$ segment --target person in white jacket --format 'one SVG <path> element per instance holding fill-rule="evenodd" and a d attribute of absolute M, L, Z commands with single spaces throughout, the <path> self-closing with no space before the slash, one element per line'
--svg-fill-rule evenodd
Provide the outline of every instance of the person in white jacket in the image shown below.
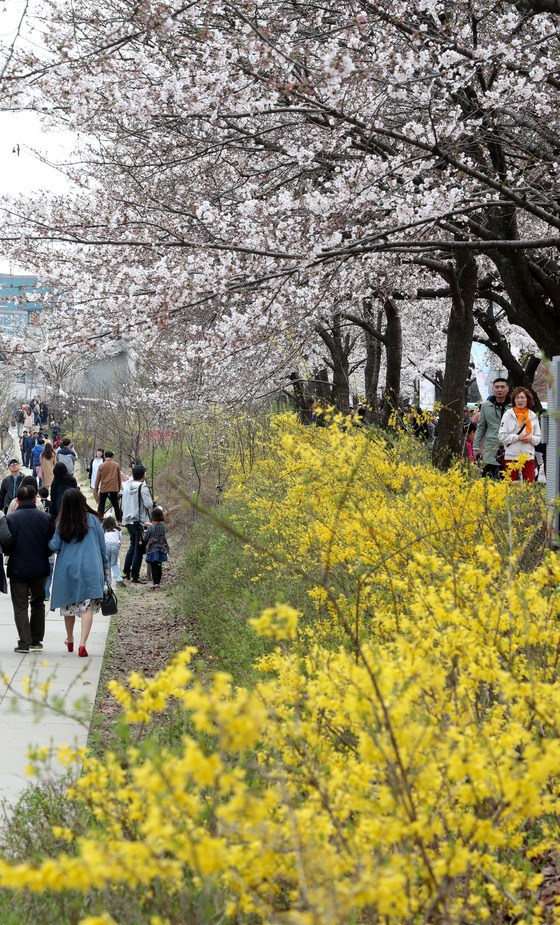
<path fill-rule="evenodd" d="M 521 470 L 523 481 L 535 482 L 535 448 L 541 441 L 541 431 L 538 417 L 531 409 L 534 405 L 534 400 L 530 391 L 524 387 L 519 387 L 513 390 L 511 397 L 512 407 L 504 413 L 499 430 L 499 439 L 505 449 L 505 463 L 506 473 L 512 481 L 519 481 L 519 470 L 510 465 L 519 460 L 520 456 L 528 457 L 525 461 Z"/>

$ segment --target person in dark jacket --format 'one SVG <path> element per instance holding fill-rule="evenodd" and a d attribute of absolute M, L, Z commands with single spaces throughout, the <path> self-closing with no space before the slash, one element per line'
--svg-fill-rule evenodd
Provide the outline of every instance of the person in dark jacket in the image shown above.
<path fill-rule="evenodd" d="M 34 417 L 34 426 L 41 426 L 40 406 L 39 399 L 35 397 L 32 401 L 32 409 Z"/>
<path fill-rule="evenodd" d="M 66 490 L 70 488 L 78 488 L 77 482 L 74 476 L 70 475 L 68 470 L 64 463 L 60 462 L 54 466 L 53 473 L 53 481 L 50 487 L 50 494 L 52 505 L 52 516 L 56 519 L 60 510 L 63 495 Z"/>
<path fill-rule="evenodd" d="M 499 432 L 502 419 L 510 406 L 509 386 L 507 380 L 502 377 L 497 377 L 493 383 L 493 395 L 486 400 L 481 405 L 473 447 L 475 461 L 482 453 L 483 465 L 483 476 L 500 480 L 504 465 L 499 460 L 497 455 L 500 444 Z"/>
<path fill-rule="evenodd" d="M 143 540 L 146 550 L 146 562 L 150 563 L 153 583 L 152 590 L 159 590 L 161 581 L 162 569 L 162 562 L 167 561 L 169 551 L 169 547 L 166 536 L 166 530 L 163 510 L 159 507 L 154 507 L 150 514 L 151 523 L 144 532 L 143 536 Z"/>
<path fill-rule="evenodd" d="M 15 652 L 24 654 L 32 650 L 42 650 L 45 626 L 45 585 L 50 572 L 49 555 L 49 542 L 54 533 L 54 522 L 50 515 L 36 508 L 36 488 L 31 484 L 19 486 L 17 494 L 19 507 L 5 519 L 13 540 L 10 547 L 7 575 L 10 580 L 10 588 L 15 622 L 19 637 Z"/>
<path fill-rule="evenodd" d="M 30 467 L 31 459 L 31 455 L 32 451 L 36 444 L 36 436 L 30 431 L 27 435 L 22 442 L 22 453 L 23 465 L 28 468 Z"/>
<path fill-rule="evenodd" d="M 0 510 L 0 546 L 2 550 L 8 553 L 12 543 L 12 537 L 7 524 L 7 519 Z M 7 594 L 8 589 L 6 576 L 4 568 L 4 562 L 2 553 L 0 550 L 0 592 L 6 594 Z"/>
<path fill-rule="evenodd" d="M 31 458 L 30 467 L 34 476 L 38 478 L 37 474 L 37 470 L 41 465 L 40 461 L 40 457 L 44 450 L 45 442 L 43 438 L 39 437 L 36 445 L 33 449 L 31 453 Z M 42 479 L 39 479 L 39 485 L 41 485 Z"/>
<path fill-rule="evenodd" d="M 9 475 L 3 479 L 0 488 L 0 508 L 5 514 L 11 502 L 17 496 L 17 491 L 23 479 L 23 475 L 20 471 L 20 466 L 19 461 L 15 458 L 11 458 L 8 462 Z"/>
<path fill-rule="evenodd" d="M 61 446 L 56 450 L 58 461 L 64 463 L 71 476 L 74 472 L 74 464 L 78 457 L 71 444 L 70 438 L 65 437 L 62 440 Z"/>

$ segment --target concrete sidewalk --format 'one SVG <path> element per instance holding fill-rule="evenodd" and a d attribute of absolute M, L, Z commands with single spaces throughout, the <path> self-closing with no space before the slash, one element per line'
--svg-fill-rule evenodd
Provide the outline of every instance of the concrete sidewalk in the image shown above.
<path fill-rule="evenodd" d="M 46 624 L 44 650 L 23 655 L 13 652 L 18 638 L 15 626 L 10 594 L 0 596 L 0 675 L 4 680 L 0 682 L 0 741 L 2 745 L 0 760 L 0 800 L 13 806 L 29 782 L 36 779 L 26 774 L 28 748 L 53 747 L 63 744 L 85 746 L 101 670 L 107 634 L 111 619 L 99 613 L 95 615 L 87 646 L 89 658 L 79 658 L 77 653 L 79 638 L 80 620 L 76 621 L 74 653 L 68 653 L 64 643 L 66 636 L 64 621 L 58 610 L 50 611 L 46 601 Z M 56 695 L 64 698 L 64 710 L 71 713 L 75 701 L 83 701 L 84 708 L 79 710 L 84 722 L 61 715 L 47 707 L 38 712 L 34 701 L 41 701 L 40 685 L 48 681 L 49 685 L 46 702 Z M 67 771 L 54 760 L 42 775 L 63 776 Z M 13 455 L 21 459 L 16 436 Z M 29 678 L 36 693 L 26 694 L 28 682 Z M 15 437 L 15 431 L 10 430 L 11 436 Z M 26 475 L 31 470 L 22 469 Z"/>
<path fill-rule="evenodd" d="M 94 616 L 93 626 L 88 642 L 89 658 L 79 658 L 76 643 L 74 653 L 68 653 L 64 644 L 66 636 L 63 619 L 58 611 L 47 611 L 44 650 L 23 655 L 12 652 L 17 640 L 10 595 L 0 595 L 0 673 L 4 679 L 0 684 L 0 740 L 3 744 L 0 760 L 0 800 L 13 805 L 32 778 L 27 775 L 25 769 L 29 762 L 27 755 L 29 747 L 56 746 L 63 744 L 86 746 L 89 726 L 44 707 L 36 717 L 37 708 L 32 701 L 41 699 L 40 685 L 49 681 L 48 701 L 53 694 L 64 697 L 65 710 L 70 711 L 77 700 L 87 701 L 90 719 L 95 700 L 103 659 L 106 637 L 111 618 L 98 614 Z M 47 774 L 62 775 L 67 772 L 54 760 Z M 31 678 L 37 694 L 26 695 L 27 678 Z M 79 621 L 77 621 L 77 637 L 79 640 Z"/>

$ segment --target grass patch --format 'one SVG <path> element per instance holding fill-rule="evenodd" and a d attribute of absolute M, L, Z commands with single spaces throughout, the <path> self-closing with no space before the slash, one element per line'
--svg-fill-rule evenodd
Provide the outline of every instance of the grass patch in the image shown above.
<path fill-rule="evenodd" d="M 114 649 L 118 642 L 117 630 L 118 626 L 118 614 L 111 617 L 107 634 L 103 660 L 98 685 L 97 695 L 92 714 L 88 742 L 88 747 L 95 756 L 100 757 L 104 750 L 100 743 L 100 734 L 106 723 L 105 715 L 97 707 L 100 697 L 106 692 L 108 681 L 112 678 L 111 666 Z"/>
<path fill-rule="evenodd" d="M 273 650 L 274 643 L 257 635 L 248 623 L 248 619 L 259 614 L 262 609 L 279 600 L 286 600 L 299 610 L 309 609 L 310 602 L 300 580 L 290 576 L 279 576 L 276 569 L 268 571 L 257 566 L 238 540 L 224 533 L 213 523 L 201 521 L 195 527 L 185 556 L 181 564 L 181 575 L 178 587 L 179 599 L 188 622 L 196 622 L 201 640 L 201 654 L 210 667 L 229 672 L 237 685 L 250 685 L 256 677 L 255 660 Z"/>

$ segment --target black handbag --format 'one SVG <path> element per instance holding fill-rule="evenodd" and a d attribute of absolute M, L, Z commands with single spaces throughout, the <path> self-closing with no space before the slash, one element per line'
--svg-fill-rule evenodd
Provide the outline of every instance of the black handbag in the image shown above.
<path fill-rule="evenodd" d="M 110 581 L 105 582 L 103 597 L 101 605 L 102 615 L 109 616 L 117 614 L 118 608 L 117 598 L 115 593 L 111 586 Z"/>

